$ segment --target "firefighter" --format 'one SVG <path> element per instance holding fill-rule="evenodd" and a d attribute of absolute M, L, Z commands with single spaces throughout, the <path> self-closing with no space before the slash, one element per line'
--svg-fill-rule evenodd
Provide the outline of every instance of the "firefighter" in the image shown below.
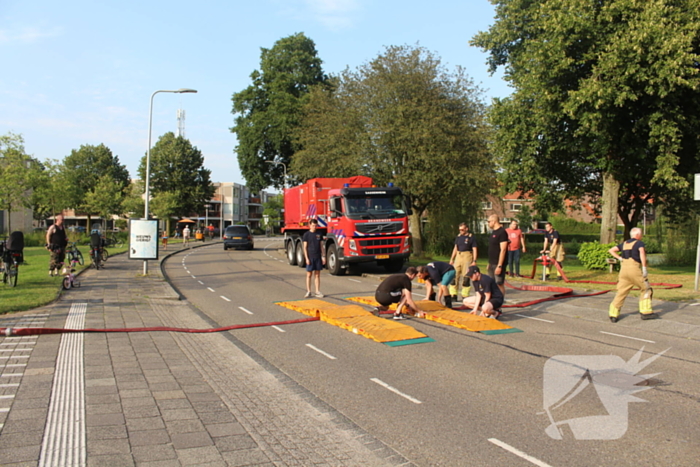
<path fill-rule="evenodd" d="M 459 281 L 462 281 L 462 285 L 461 294 L 463 299 L 469 296 L 471 286 L 469 277 L 466 276 L 467 269 L 472 265 L 476 264 L 478 252 L 476 240 L 474 236 L 470 233 L 467 224 L 462 222 L 459 226 L 459 234 L 455 240 L 452 255 L 449 263 L 454 266 L 456 273 L 455 282 L 449 286 L 449 293 L 452 297 L 453 302 L 457 300 Z"/>
<path fill-rule="evenodd" d="M 651 303 L 653 292 L 647 279 L 647 258 L 644 244 L 641 240 L 643 232 L 638 228 L 633 228 L 630 232 L 631 238 L 619 245 L 615 246 L 608 251 L 611 255 L 620 261 L 621 265 L 617 287 L 617 293 L 609 308 L 609 318 L 614 324 L 618 321 L 621 308 L 631 289 L 636 286 L 641 290 L 639 302 L 639 311 L 643 320 L 659 318 L 653 312 Z"/>
<path fill-rule="evenodd" d="M 545 254 L 549 245 L 549 257 L 558 263 L 563 269 L 563 263 L 565 256 L 564 249 L 558 231 L 554 230 L 551 223 L 547 222 L 545 225 L 545 232 L 543 250 L 539 253 Z M 546 276 L 548 277 L 551 271 L 551 266 L 546 266 Z M 558 267 L 557 270 L 557 280 L 561 280 L 562 278 Z"/>

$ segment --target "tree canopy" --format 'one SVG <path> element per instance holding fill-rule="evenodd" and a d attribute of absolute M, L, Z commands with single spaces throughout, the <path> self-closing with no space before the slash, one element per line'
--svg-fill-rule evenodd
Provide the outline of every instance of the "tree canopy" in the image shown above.
<path fill-rule="evenodd" d="M 292 155 L 299 149 L 293 140 L 292 134 L 298 125 L 302 107 L 306 103 L 308 92 L 313 86 L 326 83 L 327 79 L 321 68 L 322 62 L 317 53 L 314 42 L 301 32 L 277 41 L 271 49 L 262 48 L 260 70 L 256 70 L 250 75 L 253 83 L 242 91 L 232 95 L 235 124 L 230 130 L 237 135 L 238 143 L 236 150 L 240 169 L 251 191 L 256 192 L 272 185 L 278 188 L 284 186 L 284 171 L 282 165 L 266 163 L 276 161 L 289 165 Z"/>
<path fill-rule="evenodd" d="M 627 233 L 637 222 L 643 205 L 651 198 L 656 203 L 672 204 L 689 195 L 689 176 L 700 168 L 697 156 L 700 128 L 697 109 L 700 102 L 699 86 L 700 8 L 697 0 L 491 0 L 496 6 L 496 21 L 488 31 L 477 34 L 471 43 L 490 53 L 488 61 L 491 71 L 504 66 L 506 80 L 514 87 L 514 93 L 509 97 L 495 101 L 490 117 L 495 129 L 493 152 L 501 159 L 506 186 L 511 192 L 517 189 L 538 194 L 538 207 L 555 208 L 558 200 L 565 196 L 576 198 L 584 194 L 603 195 L 603 223 L 600 240 L 606 242 L 614 234 L 617 214 L 621 215 Z"/>
<path fill-rule="evenodd" d="M 459 205 L 464 201 L 477 203 L 489 189 L 493 174 L 493 165 L 486 153 L 487 134 L 481 92 L 461 68 L 451 71 L 442 66 L 439 58 L 422 47 L 393 46 L 373 60 L 354 71 L 347 70 L 334 80 L 333 88 L 313 88 L 297 137 L 301 148 L 292 159 L 291 172 L 301 179 L 325 176 L 369 175 L 379 184 L 394 183 L 410 195 L 414 210 L 412 225 L 415 253 L 422 254 L 421 212 L 433 207 L 438 208 L 440 200 L 452 199 Z"/>
<path fill-rule="evenodd" d="M 159 200 L 155 205 L 162 207 L 169 206 L 166 211 L 188 215 L 201 209 L 203 205 L 209 202 L 215 190 L 211 183 L 210 178 L 211 171 L 204 167 L 204 158 L 201 151 L 188 140 L 181 136 L 175 136 L 173 132 L 169 132 L 160 137 L 151 150 L 150 181 L 150 189 L 154 198 Z M 138 171 L 141 179 L 145 181 L 146 171 L 146 155 L 141 161 Z M 176 207 L 172 207 L 173 202 L 172 195 L 163 198 L 163 193 L 177 193 L 177 200 Z"/>
<path fill-rule="evenodd" d="M 0 210 L 11 212 L 20 208 L 30 206 L 30 199 L 29 192 L 34 186 L 37 162 L 25 153 L 23 137 L 9 132 L 8 135 L 0 135 Z M 8 217 L 8 231 L 12 228 Z"/>
<path fill-rule="evenodd" d="M 120 193 L 129 185 L 130 179 L 126 166 L 120 163 L 118 156 L 114 156 L 111 150 L 103 144 L 96 145 L 81 145 L 78 150 L 72 150 L 70 155 L 64 159 L 61 169 L 63 182 L 67 183 L 70 188 L 65 192 L 68 197 L 68 206 L 88 214 L 97 214 L 88 198 L 89 194 L 93 193 L 93 197 L 101 178 L 105 177 L 112 180 Z"/>

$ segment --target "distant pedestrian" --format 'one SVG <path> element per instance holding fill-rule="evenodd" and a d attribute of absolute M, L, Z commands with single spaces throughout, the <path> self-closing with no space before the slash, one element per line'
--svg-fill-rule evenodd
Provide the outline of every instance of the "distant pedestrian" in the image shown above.
<path fill-rule="evenodd" d="M 162 244 L 164 252 L 166 249 L 167 251 L 168 235 L 167 229 L 164 229 L 162 235 Z"/>
<path fill-rule="evenodd" d="M 642 241 L 642 230 L 634 227 L 630 232 L 630 239 L 610 249 L 609 253 L 621 262 L 621 267 L 617 287 L 617 293 L 609 308 L 609 319 L 615 324 L 619 318 L 620 311 L 628 294 L 633 287 L 638 287 L 641 291 L 639 302 L 639 311 L 642 320 L 654 319 L 658 317 L 653 311 L 651 303 L 653 292 L 647 279 L 647 257 L 645 249 L 645 245 Z"/>
<path fill-rule="evenodd" d="M 190 238 L 190 233 L 191 233 L 188 225 L 185 225 L 185 226 L 182 232 L 183 238 L 183 243 L 185 246 L 188 245 Z"/>
<path fill-rule="evenodd" d="M 388 310 L 390 305 L 394 303 L 398 303 L 393 319 L 397 320 L 404 319 L 403 310 L 408 307 L 410 314 L 419 315 L 422 313 L 412 298 L 412 280 L 417 276 L 417 269 L 414 267 L 408 267 L 405 273 L 392 275 L 383 280 L 378 287 L 375 293 L 375 299 L 379 304 L 377 311 L 379 312 Z"/>
<path fill-rule="evenodd" d="M 425 281 L 427 290 L 426 301 L 431 298 L 433 291 L 433 286 L 438 286 L 438 291 L 436 301 L 441 304 L 444 296 L 444 305 L 451 309 L 452 305 L 452 299 L 448 287 L 454 279 L 456 274 L 455 268 L 449 263 L 439 261 L 435 261 L 423 266 L 418 267 L 418 277 Z"/>
<path fill-rule="evenodd" d="M 461 295 L 463 299 L 469 296 L 470 288 L 470 281 L 466 274 L 468 267 L 476 263 L 478 254 L 476 239 L 470 232 L 466 223 L 459 224 L 459 233 L 455 240 L 450 262 L 454 267 L 456 272 L 454 285 L 451 284 L 449 292 L 453 301 L 457 301 L 458 297 L 458 291 L 461 282 Z"/>
<path fill-rule="evenodd" d="M 55 217 L 55 222 L 47 229 L 46 238 L 46 248 L 50 251 L 49 276 L 59 275 L 59 270 L 65 259 L 65 252 L 68 242 L 67 234 L 63 225 L 64 217 L 61 213 Z"/>
<path fill-rule="evenodd" d="M 475 314 L 481 309 L 480 316 L 498 318 L 502 313 L 500 309 L 504 302 L 504 297 L 500 289 L 493 278 L 489 276 L 481 274 L 478 266 L 471 266 L 467 273 L 471 280 L 475 291 L 475 295 L 465 298 L 463 301 L 464 306 L 471 309 L 471 314 Z"/>
<path fill-rule="evenodd" d="M 210 224 L 207 228 L 208 230 L 209 238 L 212 239 L 214 238 L 214 231 L 215 229 L 213 225 L 214 224 Z"/>
<path fill-rule="evenodd" d="M 562 280 L 560 269 L 563 269 L 563 263 L 565 256 L 563 245 L 558 231 L 554 230 L 551 223 L 547 222 L 545 225 L 545 233 L 543 249 L 540 253 L 543 254 L 549 252 L 548 256 L 553 260 L 560 264 L 557 269 L 557 280 Z M 546 266 L 546 277 L 548 277 L 551 271 L 551 266 Z"/>
<path fill-rule="evenodd" d="M 508 235 L 509 241 L 507 252 L 508 264 L 508 274 L 512 277 L 520 277 L 520 262 L 521 252 L 526 254 L 526 248 L 524 236 L 519 227 L 518 222 L 514 220 L 510 224 L 509 228 L 506 231 Z"/>
<path fill-rule="evenodd" d="M 174 238 L 176 239 L 180 238 L 180 230 L 179 226 L 176 226 L 174 233 Z"/>
<path fill-rule="evenodd" d="M 489 240 L 488 257 L 489 255 L 488 275 L 494 279 L 503 296 L 505 296 L 505 285 L 504 285 L 506 273 L 505 263 L 507 255 L 508 235 L 504 228 L 503 228 L 497 215 L 493 214 L 488 217 L 488 226 L 492 231 Z"/>
<path fill-rule="evenodd" d="M 315 296 L 320 298 L 324 296 L 320 290 L 320 274 L 325 264 L 325 252 L 321 240 L 321 234 L 317 232 L 318 222 L 315 218 L 309 221 L 309 231 L 305 232 L 302 238 L 303 246 L 303 250 L 306 262 L 306 272 L 307 270 L 306 284 L 307 292 L 304 298 L 308 298 L 312 296 L 311 288 L 312 276 L 314 277 L 316 291 Z"/>

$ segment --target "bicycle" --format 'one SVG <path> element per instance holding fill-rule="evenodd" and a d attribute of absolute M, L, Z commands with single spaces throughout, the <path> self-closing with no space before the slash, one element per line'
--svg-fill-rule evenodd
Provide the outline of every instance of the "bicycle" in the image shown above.
<path fill-rule="evenodd" d="M 9 285 L 11 287 L 15 287 L 17 283 L 19 269 L 18 267 L 21 262 L 22 254 L 20 251 L 14 251 L 6 248 L 6 241 L 3 241 L 0 245 L 0 252 L 2 259 L 0 263 L 2 267 L 2 282 Z"/>
<path fill-rule="evenodd" d="M 71 242 L 66 249 L 66 257 L 69 258 L 69 263 L 75 256 L 77 263 L 84 266 L 84 261 L 82 253 L 78 249 L 76 242 Z"/>
<path fill-rule="evenodd" d="M 124 243 L 123 242 L 119 236 L 113 234 L 108 236 L 105 239 L 105 246 L 113 246 L 117 248 L 118 248 L 122 247 Z"/>
<path fill-rule="evenodd" d="M 91 247 L 90 254 L 91 262 L 91 266 L 96 269 L 99 270 L 102 262 L 103 260 L 103 251 L 101 251 L 101 248 L 97 247 Z"/>
<path fill-rule="evenodd" d="M 65 276 L 63 280 L 63 289 L 67 290 L 73 287 L 80 287 L 80 282 L 76 279 L 75 270 L 75 265 L 78 261 L 77 255 L 72 254 L 70 258 L 69 266 L 67 268 L 64 264 L 63 272 Z"/>

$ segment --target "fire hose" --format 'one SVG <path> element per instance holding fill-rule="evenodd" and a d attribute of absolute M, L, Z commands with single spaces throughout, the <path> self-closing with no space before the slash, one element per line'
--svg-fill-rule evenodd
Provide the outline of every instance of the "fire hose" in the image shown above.
<path fill-rule="evenodd" d="M 69 333 L 109 333 L 132 332 L 170 332 L 193 333 L 207 333 L 222 332 L 239 329 L 302 323 L 315 321 L 319 321 L 319 317 L 311 317 L 302 319 L 263 323 L 233 325 L 224 327 L 205 329 L 194 329 L 171 327 L 122 328 L 100 329 L 91 328 L 83 329 L 47 328 L 0 328 L 0 334 L 7 336 L 22 336 Z"/>

